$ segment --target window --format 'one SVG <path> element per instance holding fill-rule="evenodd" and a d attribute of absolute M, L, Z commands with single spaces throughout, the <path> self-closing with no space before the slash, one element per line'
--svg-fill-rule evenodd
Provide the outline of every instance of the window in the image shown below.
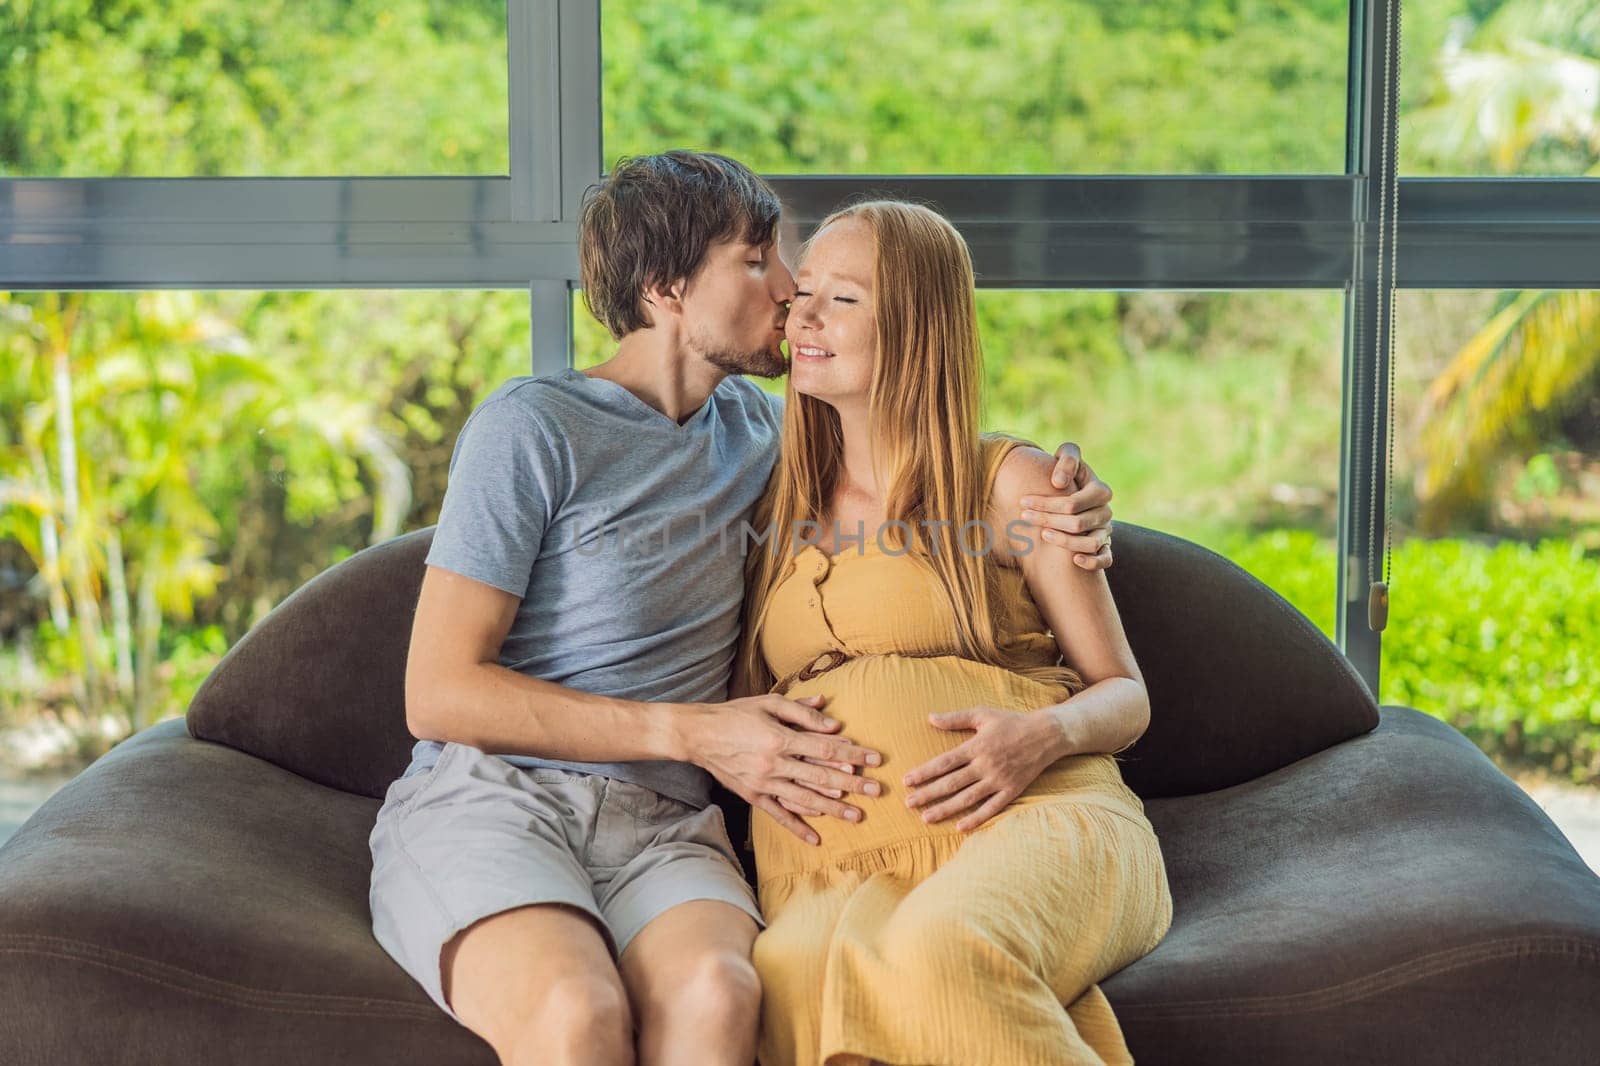
<path fill-rule="evenodd" d="M 609 0 L 602 7 L 604 159 L 680 146 L 730 153 L 765 173 L 927 174 L 1180 173 L 1335 173 L 1343 171 L 1348 7 L 1346 0 L 1241 5 L 1227 0 L 1131 4 L 1106 0 L 1016 0 L 981 4 L 952 0 L 856 5 L 814 0 L 772 3 L 714 0 L 692 6 Z"/>
<path fill-rule="evenodd" d="M 1591 777 L 1600 771 L 1600 694 L 1591 651 L 1600 639 L 1600 347 L 1600 291 L 1448 291 L 1405 292 L 1398 307 L 1393 562 L 1395 585 L 1382 657 L 1383 700 L 1427 709 L 1473 737 L 1561 773 Z"/>
<path fill-rule="evenodd" d="M 42 760 L 61 746 L 83 744 L 82 755 L 183 709 L 221 654 L 281 599 L 330 565 L 368 545 L 436 521 L 456 435 L 475 406 L 507 377 L 528 372 L 529 301 L 523 291 L 169 291 L 0 293 L 0 633 L 0 724 L 40 722 L 29 758 Z"/>
<path fill-rule="evenodd" d="M 1235 560 L 1281 594 L 1332 637 L 1334 617 L 1342 310 L 1341 293 L 1323 291 L 1230 293 L 1030 291 L 982 289 L 977 296 L 985 358 L 984 429 L 1016 433 L 1049 450 L 1065 440 L 1076 441 L 1096 474 L 1113 486 L 1115 520 L 1151 527 L 1193 540 Z M 579 368 L 599 363 L 614 350 L 608 335 L 582 306 L 575 308 Z M 759 384 L 782 395 L 787 378 Z"/>
<path fill-rule="evenodd" d="M 508 174 L 506 3 L 502 0 L 286 3 L 213 2 L 175 6 L 121 3 L 91 18 L 80 4 L 39 3 L 0 6 L 0 177 L 159 177 Z"/>
<path fill-rule="evenodd" d="M 1331 636 L 1334 619 L 1342 301 L 1334 292 L 1029 292 L 983 289 L 978 298 L 986 357 L 986 428 L 1021 433 L 1047 450 L 1064 440 L 1077 440 L 1093 470 L 1115 491 L 1114 520 L 1143 525 L 1195 541 L 1234 560 L 1279 592 Z"/>
<path fill-rule="evenodd" d="M 1401 169 L 1407 175 L 1467 175 L 1600 176 L 1600 9 L 1590 0 L 1411 0 L 1405 4 L 1401 112 Z"/>

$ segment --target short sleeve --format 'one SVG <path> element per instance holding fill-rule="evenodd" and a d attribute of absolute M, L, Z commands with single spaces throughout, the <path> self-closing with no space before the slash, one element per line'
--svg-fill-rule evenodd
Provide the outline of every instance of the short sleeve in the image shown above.
<path fill-rule="evenodd" d="M 776 394 L 761 390 L 761 394 L 767 400 L 775 425 L 781 428 L 783 422 L 785 407 L 785 397 L 781 394 Z"/>
<path fill-rule="evenodd" d="M 993 493 L 994 482 L 1005 459 L 1015 448 L 1025 446 L 1038 448 L 1033 442 L 1024 438 L 1005 433 L 995 432 L 980 434 L 980 448 L 983 473 L 983 491 L 986 498 Z"/>
<path fill-rule="evenodd" d="M 495 397 L 480 405 L 466 421 L 457 439 L 450 463 L 446 491 L 434 537 L 425 562 L 520 596 L 524 595 L 558 496 L 557 456 L 531 411 L 504 397 Z"/>

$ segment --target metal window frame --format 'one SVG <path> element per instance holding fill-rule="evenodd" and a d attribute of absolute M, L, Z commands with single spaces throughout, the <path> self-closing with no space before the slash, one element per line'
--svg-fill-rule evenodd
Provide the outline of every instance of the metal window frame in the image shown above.
<path fill-rule="evenodd" d="M 573 292 L 579 283 L 575 237 L 583 190 L 602 174 L 600 0 L 507 0 L 510 175 L 446 177 L 0 179 L 0 287 L 17 290 L 404 288 L 526 288 L 532 309 L 531 368 L 537 374 L 571 364 Z M 972 245 L 980 286 L 1080 289 L 1342 289 L 1347 297 L 1342 419 L 1337 642 L 1374 693 L 1382 644 L 1361 615 L 1367 564 L 1381 545 L 1370 544 L 1371 500 L 1383 500 L 1383 472 L 1373 473 L 1372 425 L 1387 402 L 1380 339 L 1384 302 L 1374 285 L 1376 145 L 1380 133 L 1385 0 L 1351 0 L 1348 62 L 1346 173 L 1333 175 L 1063 176 L 771 175 L 795 231 L 803 236 L 835 203 L 866 191 L 935 203 L 953 219 Z M 1397 285 L 1404 288 L 1600 288 L 1600 179 L 1462 178 L 1401 179 Z M 1376 448 L 1388 446 L 1380 423 Z"/>
<path fill-rule="evenodd" d="M 555 221 L 514 218 L 513 176 L 387 178 L 0 178 L 0 285 L 13 290 L 130 290 L 168 288 L 512 288 L 540 280 L 577 282 L 576 201 Z M 789 223 L 805 233 L 837 202 L 860 191 L 906 196 L 936 204 L 949 214 L 970 242 L 981 285 L 992 287 L 1131 289 L 1342 288 L 1351 282 L 1366 179 L 1359 175 L 1256 176 L 852 177 L 774 175 Z M 1404 288 L 1596 288 L 1600 280 L 1600 179 L 1427 179 L 1400 181 L 1399 284 Z"/>

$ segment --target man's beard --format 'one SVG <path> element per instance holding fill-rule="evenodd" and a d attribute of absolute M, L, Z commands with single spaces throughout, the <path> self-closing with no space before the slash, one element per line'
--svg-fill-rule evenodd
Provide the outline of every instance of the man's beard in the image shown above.
<path fill-rule="evenodd" d="M 702 337 L 693 338 L 693 347 L 708 363 L 728 374 L 745 375 L 771 379 L 781 376 L 788 371 L 788 364 L 780 353 L 764 348 L 749 350 L 742 350 L 729 347 L 709 347 Z"/>

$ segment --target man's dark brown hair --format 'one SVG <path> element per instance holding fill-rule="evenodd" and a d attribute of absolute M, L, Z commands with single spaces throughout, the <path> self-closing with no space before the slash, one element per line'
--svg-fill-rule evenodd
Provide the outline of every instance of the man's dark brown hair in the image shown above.
<path fill-rule="evenodd" d="M 645 287 L 693 277 L 713 243 L 734 238 L 759 245 L 772 240 L 780 213 L 779 197 L 765 181 L 742 164 L 723 155 L 674 149 L 656 155 L 621 158 L 608 176 L 586 192 L 579 229 L 579 250 L 584 298 L 592 314 L 607 327 L 615 340 L 650 324 L 641 296 Z"/>

